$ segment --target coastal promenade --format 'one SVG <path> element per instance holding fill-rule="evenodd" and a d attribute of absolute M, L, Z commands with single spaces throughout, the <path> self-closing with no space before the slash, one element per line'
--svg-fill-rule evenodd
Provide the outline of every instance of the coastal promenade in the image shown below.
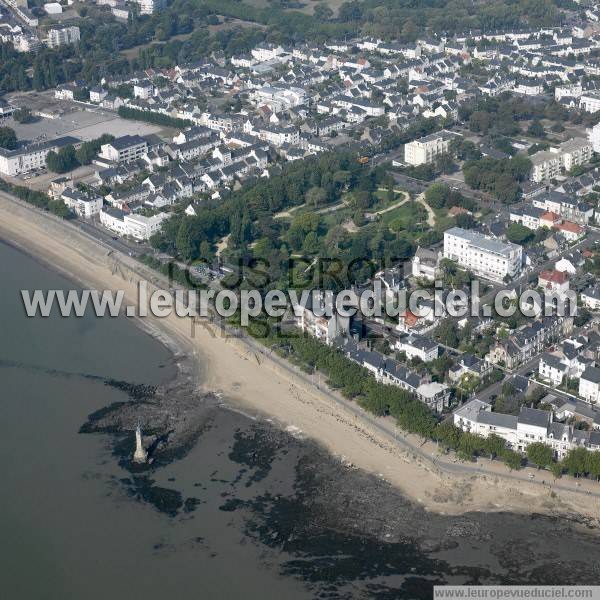
<path fill-rule="evenodd" d="M 554 483 L 551 473 L 532 469 L 511 472 L 501 463 L 484 459 L 476 463 L 459 463 L 450 455 L 441 454 L 435 444 L 398 432 L 392 419 L 374 417 L 312 377 L 249 338 L 239 336 L 232 330 L 225 331 L 219 324 L 207 321 L 197 325 L 173 315 L 164 319 L 151 318 L 145 325 L 157 332 L 182 354 L 192 357 L 203 370 L 203 388 L 221 393 L 225 401 L 242 407 L 248 412 L 271 417 L 281 424 L 319 441 L 347 465 L 351 464 L 378 475 L 430 510 L 448 514 L 459 514 L 473 510 L 534 512 L 569 515 L 574 518 L 585 517 L 600 520 L 600 483 L 566 477 Z M 161 275 L 78 227 L 41 212 L 6 194 L 0 193 L 0 236 L 87 286 L 99 289 L 124 289 L 128 303 L 136 300 L 136 282 L 143 279 L 158 287 L 167 287 Z"/>

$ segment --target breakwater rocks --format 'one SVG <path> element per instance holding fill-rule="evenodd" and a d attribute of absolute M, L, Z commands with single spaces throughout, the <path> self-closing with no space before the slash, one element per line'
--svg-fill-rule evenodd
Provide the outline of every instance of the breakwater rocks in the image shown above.
<path fill-rule="evenodd" d="M 113 380 L 106 380 L 105 384 L 125 392 L 129 397 L 128 401 L 117 402 L 91 413 L 79 431 L 83 434 L 100 433 L 110 435 L 112 440 L 112 451 L 120 466 L 130 472 L 131 476 L 119 480 L 130 497 L 150 504 L 163 513 L 173 517 L 179 514 L 193 512 L 200 502 L 196 497 L 184 498 L 179 491 L 155 485 L 151 476 L 152 472 L 186 456 L 206 429 L 210 427 L 220 402 L 214 394 L 200 394 L 190 385 L 177 383 L 163 387 L 148 386 Z M 148 456 L 147 463 L 137 463 L 132 460 L 135 447 L 135 430 L 139 423 L 143 432 L 142 442 Z"/>
<path fill-rule="evenodd" d="M 138 473 L 166 464 L 184 457 L 194 445 L 204 429 L 209 427 L 219 403 L 218 398 L 212 394 L 199 394 L 192 386 L 178 384 L 162 387 L 139 385 L 120 381 L 108 380 L 104 383 L 121 390 L 129 395 L 130 400 L 111 404 L 89 415 L 87 421 L 80 427 L 80 434 L 99 433 L 112 434 L 114 438 L 114 453 L 117 457 L 121 466 L 134 473 Z M 143 444 L 148 454 L 148 462 L 143 464 L 134 463 L 132 459 L 135 446 L 135 430 L 139 423 L 143 433 Z"/>

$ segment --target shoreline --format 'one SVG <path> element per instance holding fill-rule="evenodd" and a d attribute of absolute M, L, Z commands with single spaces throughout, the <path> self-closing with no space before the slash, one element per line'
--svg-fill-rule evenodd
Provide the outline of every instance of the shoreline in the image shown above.
<path fill-rule="evenodd" d="M 457 515 L 473 511 L 493 512 L 540 513 L 553 516 L 584 517 L 600 524 L 600 501 L 598 497 L 566 489 L 559 484 L 542 486 L 539 481 L 528 481 L 509 473 L 504 466 L 485 462 L 469 473 L 449 473 L 435 453 L 435 445 L 404 434 L 392 439 L 382 431 L 378 418 L 363 412 L 357 405 L 336 398 L 335 392 L 318 389 L 301 373 L 275 356 L 269 356 L 251 341 L 214 335 L 216 327 L 207 321 L 192 326 L 191 321 L 172 315 L 165 318 L 148 317 L 134 320 L 144 331 L 165 345 L 173 354 L 181 373 L 194 383 L 199 392 L 214 392 L 224 399 L 224 404 L 249 416 L 269 420 L 284 429 L 315 440 L 341 461 L 375 474 L 389 482 L 408 498 L 426 509 L 440 514 Z M 136 281 L 144 277 L 150 284 L 159 284 L 162 276 L 132 258 L 115 253 L 76 227 L 0 194 L 0 237 L 49 267 L 86 287 L 100 289 L 124 289 L 127 304 L 136 304 Z M 600 494 L 600 486 L 590 487 Z"/>

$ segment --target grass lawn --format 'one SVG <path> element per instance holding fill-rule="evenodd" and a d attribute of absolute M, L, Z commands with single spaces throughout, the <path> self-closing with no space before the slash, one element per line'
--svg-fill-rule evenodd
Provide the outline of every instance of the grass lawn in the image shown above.
<path fill-rule="evenodd" d="M 414 201 L 410 201 L 395 209 L 381 215 L 380 217 L 383 222 L 389 226 L 393 223 L 396 230 L 411 229 L 416 224 L 420 222 L 426 223 L 427 217 L 427 212 L 420 204 Z"/>

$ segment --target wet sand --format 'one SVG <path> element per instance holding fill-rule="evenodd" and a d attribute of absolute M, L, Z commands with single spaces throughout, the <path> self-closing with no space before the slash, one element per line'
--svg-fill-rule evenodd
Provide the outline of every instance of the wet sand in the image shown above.
<path fill-rule="evenodd" d="M 344 464 L 350 464 L 377 475 L 409 498 L 428 510 L 443 514 L 457 515 L 472 511 L 506 511 L 555 515 L 586 516 L 594 520 L 600 519 L 600 502 L 598 498 L 562 490 L 558 493 L 526 481 L 517 481 L 504 476 L 508 472 L 501 464 L 493 474 L 456 474 L 443 471 L 433 463 L 396 444 L 351 410 L 262 354 L 258 354 L 242 340 L 223 337 L 214 325 L 207 322 L 194 325 L 188 320 L 173 315 L 162 319 L 150 317 L 138 322 L 162 341 L 184 362 L 189 383 L 196 384 L 200 392 L 214 392 L 249 414 L 266 415 L 282 427 L 316 440 Z M 164 289 L 165 285 L 160 276 L 128 256 L 118 255 L 73 226 L 0 195 L 0 236 L 87 287 L 93 289 L 123 289 L 127 304 L 137 303 L 136 282 L 143 278 Z"/>

